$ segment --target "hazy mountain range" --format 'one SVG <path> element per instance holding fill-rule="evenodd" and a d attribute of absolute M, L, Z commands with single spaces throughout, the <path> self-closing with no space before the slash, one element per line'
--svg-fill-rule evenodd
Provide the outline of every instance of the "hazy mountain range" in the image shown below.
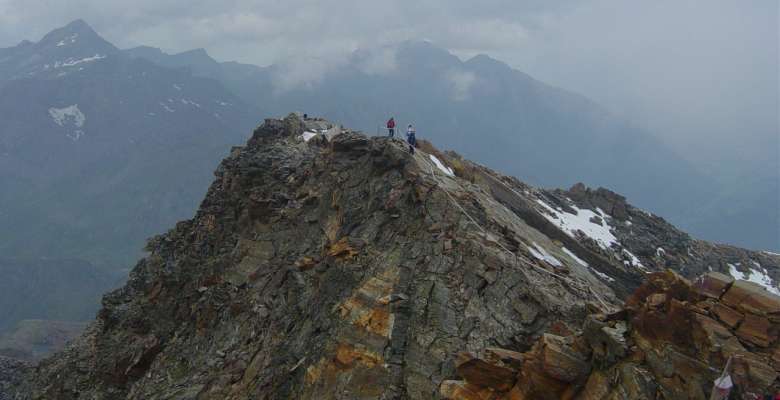
<path fill-rule="evenodd" d="M 159 65 L 185 68 L 194 75 L 217 79 L 230 90 L 258 109 L 276 115 L 295 109 L 330 117 L 373 133 L 392 113 L 402 124 L 414 122 L 420 134 L 488 165 L 500 168 L 535 184 L 550 187 L 567 187 L 579 181 L 612 188 L 626 195 L 637 204 L 662 215 L 701 238 L 759 249 L 780 250 L 780 173 L 773 162 L 762 169 L 725 162 L 713 170 L 699 170 L 684 157 L 651 134 L 615 116 L 598 104 L 580 95 L 551 86 L 488 56 L 480 55 L 464 61 L 428 42 L 408 42 L 392 47 L 357 51 L 341 65 L 316 67 L 318 59 L 304 60 L 314 66 L 301 77 L 300 66 L 276 65 L 261 67 L 233 62 L 217 62 L 202 49 L 169 55 L 157 48 L 141 47 L 126 50 L 127 54 L 152 61 Z M 703 151 L 694 147 L 685 152 Z"/>
<path fill-rule="evenodd" d="M 261 119 L 295 110 L 323 116 L 374 134 L 392 114 L 401 126 L 414 122 L 419 136 L 537 185 L 556 187 L 583 181 L 592 186 L 604 185 L 627 196 L 631 202 L 665 217 L 703 239 L 725 241 L 754 248 L 778 249 L 777 181 L 771 173 L 749 187 L 725 186 L 699 171 L 649 133 L 636 128 L 583 96 L 552 87 L 485 55 L 464 61 L 427 42 L 407 42 L 391 48 L 358 51 L 338 66 L 319 66 L 314 59 L 305 72 L 286 64 L 261 67 L 232 62 L 218 63 L 201 49 L 173 55 L 148 46 L 121 51 L 103 39 L 81 20 L 49 33 L 37 43 L 25 41 L 14 47 L 0 49 L 0 194 L 0 247 L 9 268 L 22 268 L 43 258 L 54 268 L 58 260 L 79 260 L 103 270 L 124 270 L 140 255 L 145 239 L 192 215 L 212 178 L 212 172 L 233 145 L 243 143 Z M 50 317 L 32 312 L 17 319 Z"/>

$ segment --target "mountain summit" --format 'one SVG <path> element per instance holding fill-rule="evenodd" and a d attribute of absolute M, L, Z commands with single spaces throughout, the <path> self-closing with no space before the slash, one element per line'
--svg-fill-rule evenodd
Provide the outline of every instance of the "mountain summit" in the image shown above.
<path fill-rule="evenodd" d="M 711 363 L 718 371 L 724 360 L 698 348 L 670 333 L 689 358 L 656 342 L 653 311 L 643 311 L 646 304 L 711 329 L 693 343 L 704 343 L 709 331 L 731 340 L 732 349 L 763 357 L 776 348 L 774 307 L 780 256 L 698 242 L 655 216 L 635 208 L 614 192 L 577 185 L 566 191 L 543 191 L 423 142 L 413 155 L 402 141 L 368 136 L 327 121 L 291 115 L 282 120 L 268 119 L 243 147 L 236 147 L 215 171 L 215 179 L 195 216 L 148 242 L 149 255 L 137 264 L 126 286 L 105 296 L 97 319 L 77 343 L 31 370 L 19 392 L 22 399 L 122 398 L 131 399 L 432 399 L 504 399 L 507 391 L 544 388 L 578 393 L 592 368 L 607 373 L 617 361 L 622 379 L 604 379 L 594 387 L 645 393 L 643 387 L 683 388 L 684 393 L 706 393 Z M 698 300 L 687 281 L 672 272 L 663 273 L 634 295 L 636 307 L 616 314 L 623 300 L 649 276 L 669 268 L 690 277 L 713 269 L 758 283 L 740 282 L 719 273 L 710 294 L 724 303 L 723 314 L 757 322 L 721 331 L 694 316 L 720 304 Z M 663 369 L 668 361 L 689 368 L 687 377 L 704 376 L 687 387 Z M 762 378 L 747 374 L 745 386 L 767 389 L 774 384 L 774 368 L 764 368 Z M 571 342 L 589 313 L 596 313 L 591 342 Z M 526 375 L 523 387 L 513 386 L 520 366 Z M 650 338 L 635 346 L 631 328 Z M 628 325 L 627 321 L 649 321 L 644 325 Z"/>
<path fill-rule="evenodd" d="M 37 43 L 21 43 L 15 47 L 0 50 L 0 55 L 8 55 L 0 60 L 0 87 L 11 80 L 36 77 L 58 78 L 77 71 L 81 71 L 95 63 L 116 56 L 119 50 L 100 36 L 84 20 L 76 20 L 61 28 L 56 29 L 47 34 Z"/>

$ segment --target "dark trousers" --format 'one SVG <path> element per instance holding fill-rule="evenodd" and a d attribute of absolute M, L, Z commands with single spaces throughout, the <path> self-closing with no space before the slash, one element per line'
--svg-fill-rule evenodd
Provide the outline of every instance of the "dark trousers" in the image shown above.
<path fill-rule="evenodd" d="M 388 128 L 389 134 L 387 135 L 391 138 L 395 137 L 394 136 L 394 128 Z"/>
<path fill-rule="evenodd" d="M 412 153 L 414 153 L 414 148 L 416 145 L 416 139 L 414 134 L 408 134 L 407 137 L 407 141 L 409 145 L 409 151 Z"/>

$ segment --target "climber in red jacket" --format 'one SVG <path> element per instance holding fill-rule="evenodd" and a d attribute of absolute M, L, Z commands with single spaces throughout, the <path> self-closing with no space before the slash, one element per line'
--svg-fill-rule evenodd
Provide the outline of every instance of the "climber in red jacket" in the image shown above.
<path fill-rule="evenodd" d="M 387 127 L 389 134 L 388 132 L 388 137 L 393 138 L 394 136 L 394 132 L 395 124 L 394 117 L 391 117 L 387 122 Z"/>

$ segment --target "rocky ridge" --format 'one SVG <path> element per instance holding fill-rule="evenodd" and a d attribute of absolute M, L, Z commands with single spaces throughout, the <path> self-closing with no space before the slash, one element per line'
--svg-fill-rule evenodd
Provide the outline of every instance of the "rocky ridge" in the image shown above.
<path fill-rule="evenodd" d="M 545 192 L 558 203 L 572 204 L 581 209 L 592 210 L 603 213 L 607 218 L 612 232 L 620 244 L 607 256 L 618 263 L 631 267 L 637 261 L 653 270 L 672 269 L 688 277 L 695 277 L 711 271 L 721 272 L 736 279 L 750 280 L 763 286 L 779 296 L 778 283 L 780 279 L 780 260 L 777 254 L 764 251 L 753 251 L 733 246 L 698 240 L 674 227 L 663 218 L 632 206 L 628 204 L 623 196 L 603 188 L 591 189 L 582 184 L 577 184 L 567 191 L 557 190 Z M 600 251 L 592 241 L 581 240 L 592 251 Z M 620 251 L 621 247 L 630 251 L 635 257 L 628 256 Z"/>
<path fill-rule="evenodd" d="M 590 313 L 612 315 L 649 272 L 667 266 L 633 254 L 636 245 L 619 239 L 613 226 L 621 215 L 619 207 L 589 208 L 559 193 L 537 189 L 424 143 L 413 156 L 400 141 L 380 137 L 370 138 L 323 120 L 289 116 L 282 120 L 270 119 L 257 129 L 245 147 L 236 147 L 215 172 L 216 177 L 195 217 L 148 241 L 149 255 L 137 264 L 126 286 L 105 296 L 98 318 L 77 342 L 32 370 L 18 392 L 21 399 L 125 398 L 130 399 L 276 399 L 439 398 L 446 382 L 458 377 L 461 351 L 479 352 L 489 348 L 513 368 L 521 366 L 513 355 L 534 350 L 546 331 L 571 332 L 577 330 Z M 767 268 L 776 269 L 777 259 L 770 256 Z"/>

